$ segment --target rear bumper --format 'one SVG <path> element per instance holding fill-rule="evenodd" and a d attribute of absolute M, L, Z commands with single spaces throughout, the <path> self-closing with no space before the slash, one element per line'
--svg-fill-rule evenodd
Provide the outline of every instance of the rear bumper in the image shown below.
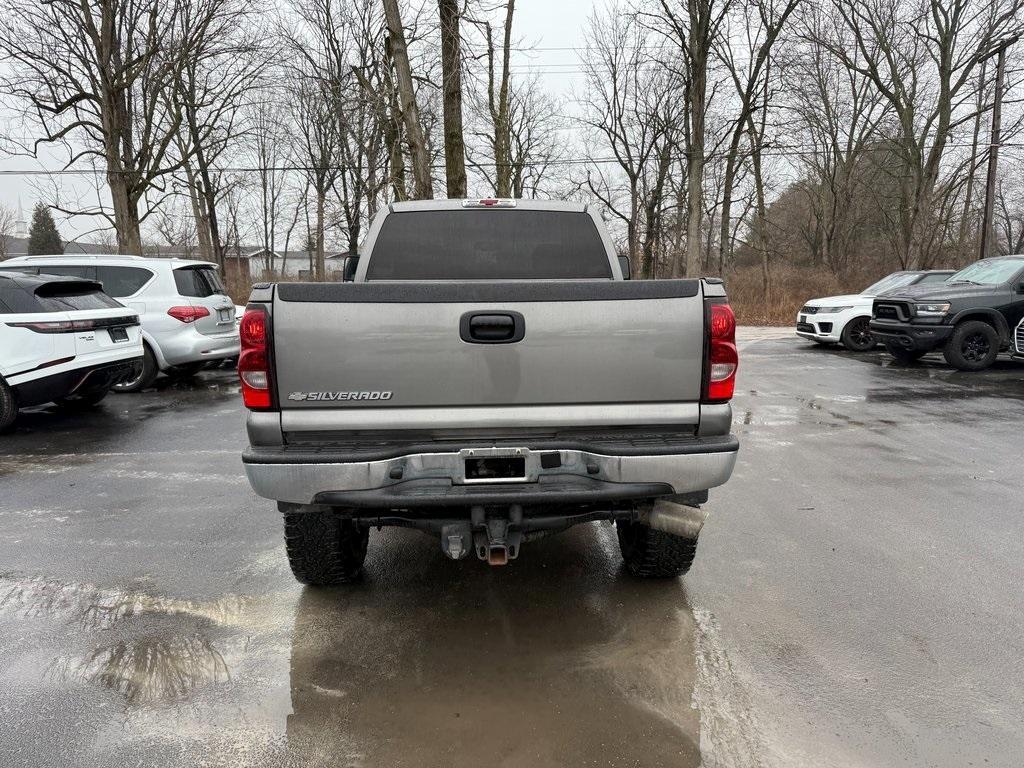
<path fill-rule="evenodd" d="M 943 345 L 952 333 L 952 326 L 933 324 L 921 324 L 886 322 L 881 322 L 874 320 L 870 324 L 871 333 L 880 341 L 890 343 L 911 351 L 929 351 Z"/>
<path fill-rule="evenodd" d="M 695 439 L 686 453 L 647 455 L 607 455 L 575 449 L 544 449 L 480 448 L 438 453 L 418 453 L 367 461 L 330 461 L 323 457 L 302 458 L 291 452 L 252 448 L 242 456 L 246 473 L 255 492 L 264 498 L 301 504 L 318 504 L 386 509 L 432 506 L 469 506 L 477 504 L 570 504 L 646 498 L 701 491 L 724 484 L 733 473 L 739 442 L 731 436 Z M 467 480 L 465 466 L 469 450 L 478 452 L 496 451 L 505 457 L 518 450 L 526 465 L 522 478 L 514 480 L 482 481 Z"/>
<path fill-rule="evenodd" d="M 215 360 L 238 356 L 240 351 L 239 335 L 237 329 L 221 334 L 209 335 L 201 333 L 192 326 L 187 326 L 175 333 L 156 337 L 156 341 L 160 348 L 160 355 L 165 363 L 170 366 L 209 360 Z"/>
<path fill-rule="evenodd" d="M 28 407 L 54 401 L 80 391 L 109 388 L 132 374 L 137 363 L 141 360 L 141 356 L 105 363 L 97 364 L 60 372 L 12 386 L 19 407 Z"/>

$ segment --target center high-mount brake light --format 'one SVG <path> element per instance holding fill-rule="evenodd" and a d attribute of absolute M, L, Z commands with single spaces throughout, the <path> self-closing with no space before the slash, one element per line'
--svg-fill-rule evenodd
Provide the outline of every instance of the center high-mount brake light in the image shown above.
<path fill-rule="evenodd" d="M 710 304 L 707 317 L 708 327 L 708 351 L 706 391 L 706 401 L 714 403 L 728 402 L 733 396 L 738 365 L 738 353 L 735 341 L 736 322 L 734 314 L 729 304 L 724 302 Z"/>
<path fill-rule="evenodd" d="M 168 315 L 186 324 L 194 322 L 199 319 L 210 315 L 210 311 L 206 308 L 201 306 L 172 306 L 167 312 Z"/>
<path fill-rule="evenodd" d="M 241 382 L 244 405 L 251 409 L 269 408 L 271 404 L 269 365 L 267 350 L 267 314 L 263 308 L 246 308 L 239 329 L 241 351 L 237 367 Z"/>
<path fill-rule="evenodd" d="M 484 198 L 480 199 L 467 199 L 462 202 L 462 206 L 466 208 L 484 207 L 512 208 L 516 207 L 516 200 L 511 198 Z"/>

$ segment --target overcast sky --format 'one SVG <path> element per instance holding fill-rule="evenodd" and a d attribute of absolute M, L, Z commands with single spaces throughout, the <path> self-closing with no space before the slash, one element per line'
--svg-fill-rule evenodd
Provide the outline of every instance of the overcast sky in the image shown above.
<path fill-rule="evenodd" d="M 536 50 L 514 52 L 512 72 L 524 76 L 534 71 L 540 74 L 544 88 L 553 95 L 563 95 L 567 101 L 573 87 L 580 80 L 577 48 L 583 45 L 583 27 L 595 5 L 602 0 L 517 0 L 514 30 L 524 49 L 536 46 Z M 37 159 L 23 156 L 0 155 L 0 185 L 0 203 L 15 209 L 20 202 L 27 219 L 31 217 L 31 208 L 38 198 L 52 203 L 53 195 L 58 191 L 69 200 L 78 197 L 83 204 L 94 204 L 96 200 L 95 184 L 90 176 L 64 176 L 56 177 L 13 175 L 9 172 L 60 168 L 64 159 L 61 153 L 49 152 Z M 67 221 L 55 214 L 64 239 L 73 239 L 95 229 L 97 225 L 92 219 L 83 218 Z M 13 124 L 9 116 L 2 132 L 6 136 L 24 134 L 24 130 Z"/>

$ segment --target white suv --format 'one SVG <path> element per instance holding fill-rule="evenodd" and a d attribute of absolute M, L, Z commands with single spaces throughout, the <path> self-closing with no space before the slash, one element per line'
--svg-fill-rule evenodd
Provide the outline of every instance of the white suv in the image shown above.
<path fill-rule="evenodd" d="M 235 305 L 225 292 L 215 263 L 168 258 L 152 258 L 124 255 L 68 255 L 56 256 L 27 256 L 11 258 L 3 262 L 0 271 L 16 270 L 42 274 L 61 274 L 92 279 L 102 283 L 105 292 L 140 314 L 144 346 L 144 358 L 136 376 L 114 387 L 115 391 L 134 392 L 149 386 L 160 372 L 176 375 L 191 375 L 208 362 L 237 357 L 240 349 Z"/>
<path fill-rule="evenodd" d="M 20 408 L 52 402 L 67 408 L 91 407 L 101 401 L 113 385 L 134 374 L 143 353 L 138 314 L 106 295 L 97 282 L 66 277 L 27 274 L 4 270 L 0 275 L 0 431 L 11 426 Z"/>

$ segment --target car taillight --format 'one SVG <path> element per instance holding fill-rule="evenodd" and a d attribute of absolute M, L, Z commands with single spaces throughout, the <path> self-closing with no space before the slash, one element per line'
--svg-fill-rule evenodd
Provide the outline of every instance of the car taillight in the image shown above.
<path fill-rule="evenodd" d="M 708 316 L 708 354 L 706 392 L 706 401 L 711 402 L 726 402 L 733 397 L 735 386 L 735 379 L 738 366 L 738 353 L 735 341 L 735 316 L 730 306 L 725 302 L 710 304 Z"/>
<path fill-rule="evenodd" d="M 38 333 L 49 334 L 94 330 L 101 327 L 105 327 L 106 323 L 98 322 L 94 320 L 76 320 L 74 321 L 47 321 L 6 323 L 10 327 L 24 328 Z"/>
<path fill-rule="evenodd" d="M 209 316 L 210 312 L 207 308 L 200 306 L 174 306 L 167 310 L 168 315 L 184 323 L 191 323 L 201 318 Z"/>
<path fill-rule="evenodd" d="M 265 310 L 258 308 L 250 309 L 246 308 L 239 326 L 241 350 L 237 367 L 241 381 L 243 400 L 247 408 L 269 408 L 271 404 L 269 365 L 267 351 L 267 316 Z"/>

